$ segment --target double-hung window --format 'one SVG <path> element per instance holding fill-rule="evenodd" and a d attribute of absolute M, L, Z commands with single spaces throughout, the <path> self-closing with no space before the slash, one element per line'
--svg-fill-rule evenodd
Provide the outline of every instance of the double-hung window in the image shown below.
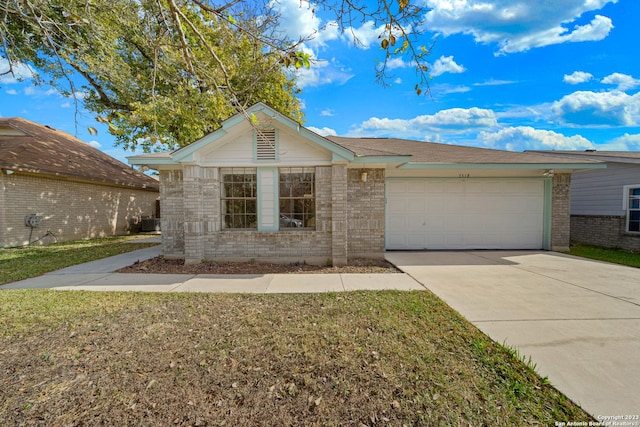
<path fill-rule="evenodd" d="M 221 168 L 222 179 L 221 192 L 221 205 L 222 229 L 257 229 L 257 174 L 255 168 Z"/>
<path fill-rule="evenodd" d="M 627 232 L 640 232 L 640 187 L 629 187 L 627 193 Z"/>
<path fill-rule="evenodd" d="M 279 168 L 279 230 L 307 228 L 315 228 L 316 207 L 315 204 L 315 168 L 296 167 L 298 168 Z"/>

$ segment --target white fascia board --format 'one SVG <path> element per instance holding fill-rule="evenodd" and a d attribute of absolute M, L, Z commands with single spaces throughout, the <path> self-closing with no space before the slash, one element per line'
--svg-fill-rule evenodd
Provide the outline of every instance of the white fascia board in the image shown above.
<path fill-rule="evenodd" d="M 582 170 L 605 169 L 607 164 L 601 163 L 587 163 L 589 164 L 579 163 L 575 164 L 569 163 L 539 163 L 535 164 L 507 163 L 492 164 L 484 163 L 480 164 L 452 163 L 406 163 L 398 167 L 400 169 L 500 169 L 517 169 L 521 170 L 542 169 L 568 170 L 577 171 Z"/>

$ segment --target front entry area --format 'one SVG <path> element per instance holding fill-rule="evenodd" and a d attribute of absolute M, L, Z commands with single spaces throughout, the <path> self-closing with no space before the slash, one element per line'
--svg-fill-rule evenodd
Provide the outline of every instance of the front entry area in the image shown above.
<path fill-rule="evenodd" d="M 385 229 L 385 245 L 387 250 L 425 250 L 496 249 L 542 249 L 544 245 L 545 181 L 540 179 L 426 179 L 388 178 L 386 184 Z"/>

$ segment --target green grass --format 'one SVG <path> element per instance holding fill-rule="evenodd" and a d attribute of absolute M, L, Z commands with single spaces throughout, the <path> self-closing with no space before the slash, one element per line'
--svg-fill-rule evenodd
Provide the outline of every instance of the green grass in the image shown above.
<path fill-rule="evenodd" d="M 3 356 L 2 382 L 5 399 L 0 405 L 0 424 L 32 425 L 103 424 L 116 420 L 129 425 L 216 424 L 221 421 L 238 426 L 263 425 L 553 425 L 558 422 L 594 420 L 534 372 L 534 366 L 512 349 L 495 343 L 430 292 L 361 292 L 330 294 L 268 295 L 132 293 L 29 290 L 0 292 L 0 333 L 0 352 Z"/>
<path fill-rule="evenodd" d="M 619 249 L 612 249 L 586 245 L 576 245 L 571 246 L 569 254 L 582 257 L 603 261 L 620 264 L 633 267 L 640 267 L 640 253 L 636 253 Z"/>
<path fill-rule="evenodd" d="M 154 243 L 134 243 L 140 236 L 117 236 L 119 237 L 92 239 L 60 243 L 44 246 L 29 246 L 18 248 L 0 248 L 0 284 L 2 284 L 34 277 L 63 268 L 151 246 L 158 245 Z"/>

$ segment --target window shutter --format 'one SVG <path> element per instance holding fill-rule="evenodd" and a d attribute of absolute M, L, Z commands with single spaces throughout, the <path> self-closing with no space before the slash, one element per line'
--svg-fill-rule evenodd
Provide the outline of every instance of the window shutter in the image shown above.
<path fill-rule="evenodd" d="M 256 160 L 276 160 L 276 133 L 275 129 L 260 129 L 256 131 Z"/>

